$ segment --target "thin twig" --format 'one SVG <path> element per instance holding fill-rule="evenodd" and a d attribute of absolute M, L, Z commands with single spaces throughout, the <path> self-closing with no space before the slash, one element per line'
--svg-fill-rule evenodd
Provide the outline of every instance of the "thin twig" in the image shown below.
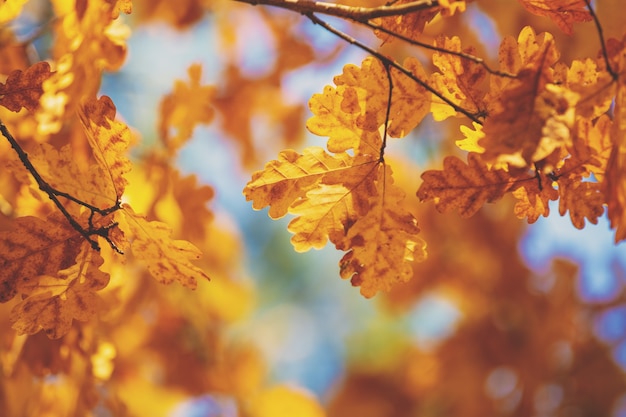
<path fill-rule="evenodd" d="M 456 111 L 464 115 L 474 122 L 482 124 L 478 116 L 459 106 L 432 87 L 427 83 L 416 76 L 406 68 L 398 63 L 352 37 L 340 31 L 324 21 L 320 19 L 312 13 L 303 14 L 310 19 L 315 24 L 317 24 L 347 42 L 365 51 L 378 59 L 384 64 L 394 68 L 401 72 L 450 106 Z"/>
<path fill-rule="evenodd" d="M 396 4 L 373 7 L 361 7 L 349 6 L 341 4 L 307 0 L 234 0 L 252 5 L 262 5 L 278 7 L 300 13 L 304 15 L 316 13 L 364 22 L 376 18 L 403 15 L 409 13 L 431 9 L 439 6 L 438 0 L 416 0 L 412 2 L 395 5 Z"/>
<path fill-rule="evenodd" d="M 484 59 L 461 51 L 456 51 L 436 46 L 415 40 L 394 32 L 393 31 L 373 22 L 367 21 L 369 22 L 358 22 L 372 29 L 380 31 L 395 38 L 403 41 L 411 45 L 420 47 L 437 52 L 450 55 L 457 56 L 475 63 L 483 67 L 490 74 L 507 78 L 516 78 L 518 75 L 493 69 L 488 66 Z"/>
<path fill-rule="evenodd" d="M 100 251 L 100 247 L 97 241 L 90 237 L 96 235 L 103 237 L 116 252 L 123 253 L 108 236 L 108 231 L 117 225 L 115 222 L 110 225 L 97 228 L 93 225 L 93 214 L 97 213 L 104 216 L 114 212 L 120 208 L 121 204 L 119 201 L 113 206 L 106 209 L 101 209 L 76 198 L 64 192 L 57 190 L 45 181 L 29 159 L 27 154 L 12 135 L 0 119 L 0 132 L 9 142 L 23 164 L 35 180 L 40 190 L 46 194 L 76 231 L 87 241 L 94 250 Z M 87 229 L 80 225 L 68 211 L 63 204 L 59 201 L 59 197 L 65 198 L 73 202 L 85 207 L 91 211 L 89 222 L 89 228 Z"/>
<path fill-rule="evenodd" d="M 393 80 L 391 75 L 391 71 L 389 65 L 384 63 L 384 68 L 385 68 L 389 85 L 388 94 L 387 104 L 385 118 L 382 141 L 379 158 L 379 162 L 384 163 L 384 152 L 386 147 L 387 135 L 391 109 L 393 90 Z"/>
<path fill-rule="evenodd" d="M 611 75 L 614 80 L 618 80 L 618 75 L 613 69 L 610 63 L 608 55 L 608 51 L 607 51 L 603 34 L 603 30 L 598 18 L 595 12 L 590 3 L 590 0 L 584 0 L 595 24 L 601 45 L 602 51 L 603 56 L 607 70 Z"/>

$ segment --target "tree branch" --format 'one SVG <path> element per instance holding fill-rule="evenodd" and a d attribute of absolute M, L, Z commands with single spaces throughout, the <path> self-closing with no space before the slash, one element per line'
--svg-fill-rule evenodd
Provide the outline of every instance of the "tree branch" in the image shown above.
<path fill-rule="evenodd" d="M 407 3 L 396 5 L 387 5 L 375 7 L 358 7 L 308 0 L 233 0 L 235 1 L 245 3 L 252 5 L 262 5 L 278 7 L 303 14 L 317 13 L 341 18 L 364 22 L 376 18 L 403 15 L 409 13 L 431 9 L 439 6 L 438 0 L 417 0 Z"/>

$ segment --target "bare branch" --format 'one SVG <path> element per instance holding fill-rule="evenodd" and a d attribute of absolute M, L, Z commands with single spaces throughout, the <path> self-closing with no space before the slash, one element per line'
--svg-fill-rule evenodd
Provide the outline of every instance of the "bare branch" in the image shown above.
<path fill-rule="evenodd" d="M 590 3 L 590 0 L 585 0 L 588 9 L 594 21 L 598 34 L 601 45 L 603 57 L 608 71 L 611 75 L 614 81 L 618 79 L 618 75 L 613 69 L 610 64 L 604 38 L 603 33 L 602 27 L 596 14 L 593 8 Z"/>
<path fill-rule="evenodd" d="M 394 4 L 375 7 L 356 7 L 339 4 L 322 2 L 307 0 L 234 0 L 252 5 L 262 5 L 278 7 L 306 15 L 313 13 L 317 13 L 356 21 L 365 22 L 374 18 L 403 15 L 409 13 L 431 9 L 439 6 L 438 0 L 416 0 L 412 2 L 396 5 Z"/>

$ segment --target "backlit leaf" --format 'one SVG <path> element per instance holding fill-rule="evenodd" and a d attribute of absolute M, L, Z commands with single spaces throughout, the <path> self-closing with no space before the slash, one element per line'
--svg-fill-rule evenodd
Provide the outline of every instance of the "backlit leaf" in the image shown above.
<path fill-rule="evenodd" d="M 149 222 L 144 217 L 134 213 L 130 206 L 125 205 L 121 211 L 123 215 L 123 230 L 128 231 L 130 246 L 134 256 L 143 263 L 152 276 L 160 283 L 169 284 L 175 281 L 188 288 L 195 289 L 199 280 L 209 280 L 208 274 L 191 262 L 200 259 L 202 253 L 193 244 L 184 240 L 175 240 L 170 237 L 172 231 L 166 224 L 154 221 Z"/>
<path fill-rule="evenodd" d="M 423 182 L 416 193 L 422 202 L 433 200 L 438 211 L 445 212 L 457 209 L 462 217 L 469 217 L 476 213 L 485 203 L 497 201 L 511 188 L 513 180 L 508 172 L 500 169 L 489 169 L 486 163 L 476 153 L 469 153 L 467 165 L 457 157 L 449 156 L 445 158 L 443 170 L 427 170 L 421 176 Z"/>
<path fill-rule="evenodd" d="M 586 22 L 592 19 L 587 7 L 585 0 L 519 0 L 520 3 L 531 13 L 541 16 L 547 16 L 564 32 L 569 35 L 573 35 L 573 23 L 578 22 Z"/>
<path fill-rule="evenodd" d="M 51 339 L 60 338 L 68 332 L 74 320 L 87 321 L 97 313 L 100 301 L 96 291 L 103 289 L 109 283 L 109 275 L 97 269 L 104 263 L 102 257 L 88 246 L 84 244 L 73 265 L 66 269 L 61 270 L 55 275 L 41 275 L 30 280 L 21 282 L 18 289 L 22 293 L 28 296 L 11 310 L 11 319 L 14 328 L 20 334 L 33 334 L 43 329 Z"/>

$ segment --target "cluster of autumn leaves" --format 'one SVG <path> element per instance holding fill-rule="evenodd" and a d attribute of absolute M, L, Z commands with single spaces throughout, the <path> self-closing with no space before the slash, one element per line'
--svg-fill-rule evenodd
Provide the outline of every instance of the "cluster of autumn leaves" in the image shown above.
<path fill-rule="evenodd" d="M 622 148 L 623 129 L 619 125 L 623 88 L 620 74 L 623 67 L 624 43 L 610 40 L 610 48 L 593 60 L 575 61 L 568 66 L 559 61 L 559 51 L 550 33 L 536 34 L 531 27 L 525 27 L 516 39 L 507 36 L 499 47 L 499 69 L 494 71 L 476 59 L 472 48 L 462 48 L 459 38 L 440 37 L 435 43 L 437 50 L 432 56 L 436 71 L 428 75 L 416 59 L 408 58 L 399 69 L 371 56 L 358 67 L 349 64 L 335 80 L 336 87 L 327 86 L 322 94 L 315 94 L 308 104 L 313 114 L 306 127 L 314 134 L 328 137 L 327 152 L 320 148 L 309 148 L 301 155 L 287 150 L 254 175 L 244 192 L 257 209 L 270 205 L 270 217 L 277 218 L 289 213 L 297 216 L 289 225 L 295 249 L 299 251 L 322 247 L 328 239 L 340 250 L 349 252 L 340 262 L 341 275 L 361 287 L 362 294 L 369 297 L 409 278 L 407 270 L 412 262 L 426 258 L 426 244 L 418 236 L 417 220 L 402 206 L 403 193 L 393 185 L 392 168 L 383 158 L 387 139 L 405 137 L 429 112 L 437 122 L 456 115 L 472 117 L 472 126 L 461 126 L 465 138 L 457 141 L 458 147 L 468 152 L 467 162 L 455 156 L 446 156 L 442 169 L 424 171 L 417 195 L 424 202 L 433 201 L 440 212 L 457 210 L 462 217 L 471 217 L 486 203 L 496 202 L 510 192 L 516 199 L 515 214 L 531 223 L 549 214 L 549 202 L 558 200 L 560 215 L 569 214 L 575 227 L 583 228 L 586 220 L 595 224 L 607 205 L 612 226 L 616 229 L 616 241 L 622 240 L 626 231 L 626 222 L 620 202 L 624 199 Z M 614 121 L 607 114 L 614 101 Z"/>
<path fill-rule="evenodd" d="M 256 210 L 268 207 L 269 217 L 295 216 L 288 226 L 296 252 L 322 248 L 329 241 L 345 254 L 339 263 L 339 272 L 369 298 L 415 276 L 415 263 L 427 259 L 427 247 L 408 199 L 393 173 L 402 170 L 386 153 L 396 139 L 407 137 L 428 115 L 438 122 L 455 118 L 463 120 L 457 145 L 468 157 L 446 156 L 441 169 L 423 171 L 416 197 L 443 212 L 455 210 L 464 218 L 474 216 L 484 205 L 513 195 L 515 216 L 533 222 L 549 213 L 549 202 L 558 200 L 560 215 L 568 214 L 575 227 L 596 222 L 606 208 L 618 242 L 626 238 L 626 179 L 624 69 L 626 62 L 626 41 L 598 39 L 597 57 L 561 63 L 557 41 L 548 33 L 538 33 L 526 26 L 517 38 L 507 37 L 500 43 L 497 69 L 492 69 L 457 37 L 440 36 L 435 40 L 431 71 L 413 57 L 399 63 L 384 55 L 370 56 L 359 65 L 350 65 L 308 103 L 312 115 L 305 127 L 315 135 L 327 138 L 326 148 L 286 149 L 253 176 L 242 192 Z M 128 156 L 135 135 L 116 115 L 115 106 L 107 96 L 96 97 L 103 70 L 118 70 L 126 58 L 125 30 L 118 17 L 131 11 L 130 0 L 104 1 L 51 2 L 57 17 L 51 62 L 27 63 L 14 58 L 0 87 L 4 143 L 2 160 L 11 175 L 2 177 L 3 221 L 0 233 L 0 302 L 11 303 L 9 325 L 21 335 L 34 335 L 28 340 L 13 335 L 3 342 L 16 357 L 40 346 L 50 347 L 54 361 L 42 364 L 31 355 L 39 376 L 61 368 L 75 379 L 91 377 L 89 388 L 95 390 L 95 379 L 108 380 L 114 349 L 127 359 L 134 344 L 166 344 L 153 350 L 176 355 L 176 348 L 145 333 L 124 349 L 122 330 L 107 339 L 88 326 L 80 327 L 74 321 L 91 322 L 125 296 L 109 285 L 140 264 L 159 284 L 177 282 L 190 289 L 209 277 L 199 264 L 201 244 L 205 250 L 203 267 L 210 263 L 218 276 L 239 260 L 235 255 L 206 252 L 206 248 L 237 246 L 229 238 L 207 229 L 212 216 L 206 205 L 213 195 L 212 189 L 182 175 L 172 166 L 176 154 L 191 136 L 195 125 L 212 123 L 215 105 L 241 112 L 222 121 L 225 132 L 239 131 L 239 121 L 255 111 L 233 97 L 216 98 L 214 89 L 201 84 L 201 66 L 191 66 L 188 82 L 179 81 L 160 105 L 159 148 L 133 164 Z M 224 391 L 243 397 L 259 388 L 263 365 L 250 350 L 225 349 L 218 328 L 206 333 L 201 321 L 166 309 L 159 313 L 162 332 L 189 345 L 190 391 Z M 393 34 L 418 41 L 426 24 L 437 17 L 463 14 L 466 1 L 441 1 L 416 13 L 374 19 L 381 29 L 375 33 L 386 43 L 395 40 Z M 227 279 L 216 282 L 199 304 L 221 323 L 240 315 L 250 294 Z M 548 17 L 565 33 L 572 34 L 573 23 L 593 20 L 585 1 L 548 2 L 535 0 L 519 0 L 529 12 Z M 320 406 L 287 389 L 275 388 L 258 397 L 258 410 L 269 410 L 289 398 L 320 416 Z M 183 25 L 205 6 L 191 0 L 176 8 L 175 21 Z M 219 364 L 204 360 L 193 344 L 209 345 L 226 358 Z M 281 107 L 282 123 L 292 131 L 300 109 Z M 311 58 L 308 49 L 302 56 L 287 58 L 276 67 L 291 69 Z M 178 384 L 179 372 L 163 358 L 166 378 Z M 276 70 L 251 88 L 277 83 L 282 74 Z M 138 290 L 127 297 L 149 309 L 150 300 Z M 252 132 L 245 133 L 244 160 L 251 161 Z M 231 67 L 226 83 L 230 88 L 243 80 Z M 106 406 L 123 416 L 124 407 L 112 400 Z M 123 375 L 114 382 L 131 392 L 131 385 Z M 503 295 L 519 294 L 519 286 L 502 288 Z M 166 301 L 182 308 L 186 295 Z M 173 10 L 164 1 L 150 10 Z M 95 404 L 86 400 L 79 410 L 90 410 Z M 93 393 L 79 391 L 77 398 L 93 398 Z M 165 216 L 171 224 L 146 220 Z M 532 314 L 536 306 L 529 301 L 525 313 Z M 19 371 L 19 362 L 2 357 Z M 43 340 L 40 331 L 61 344 Z M 82 352 L 79 360 L 66 352 Z M 440 372 L 454 378 L 452 368 Z M 7 14 L 0 21 L 8 21 L 16 16 Z"/>

